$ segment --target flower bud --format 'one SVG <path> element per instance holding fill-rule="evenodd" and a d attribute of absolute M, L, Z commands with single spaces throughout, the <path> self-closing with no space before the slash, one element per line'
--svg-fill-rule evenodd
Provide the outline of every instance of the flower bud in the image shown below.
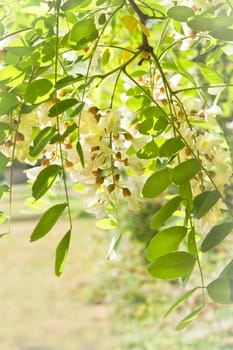
<path fill-rule="evenodd" d="M 131 191 L 127 188 L 122 188 L 122 193 L 124 197 L 127 197 L 131 195 Z"/>
<path fill-rule="evenodd" d="M 110 184 L 110 186 L 109 184 L 107 188 L 109 193 L 113 192 L 115 188 L 115 185 L 114 184 Z"/>

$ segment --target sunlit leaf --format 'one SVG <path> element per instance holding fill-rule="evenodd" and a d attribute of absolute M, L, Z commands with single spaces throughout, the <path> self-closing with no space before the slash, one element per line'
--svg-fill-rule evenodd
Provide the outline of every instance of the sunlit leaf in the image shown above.
<path fill-rule="evenodd" d="M 71 31 L 71 34 L 70 39 L 78 45 L 76 46 L 80 49 L 85 46 L 90 42 L 94 40 L 98 37 L 98 32 L 96 28 L 94 18 L 92 17 L 90 18 L 85 18 L 81 20 L 79 20 L 77 24 L 74 25 Z"/>
<path fill-rule="evenodd" d="M 40 154 L 40 153 L 48 143 L 50 140 L 54 135 L 56 131 L 57 130 L 53 127 L 45 127 L 44 129 L 40 130 L 40 131 L 37 135 L 33 141 L 33 145 L 31 147 L 30 145 L 29 154 L 33 157 L 34 157 Z"/>
<path fill-rule="evenodd" d="M 71 234 L 71 230 L 68 230 L 68 231 L 64 236 L 58 245 L 56 250 L 55 269 L 55 274 L 58 276 L 60 276 L 62 272 L 67 258 L 69 247 Z"/>
<path fill-rule="evenodd" d="M 200 162 L 196 159 L 190 159 L 181 163 L 174 168 L 171 174 L 172 180 L 175 184 L 181 184 L 191 179 L 201 170 L 201 166 Z"/>
<path fill-rule="evenodd" d="M 54 117 L 64 112 L 68 109 L 79 103 L 80 102 L 76 99 L 72 98 L 69 98 L 58 102 L 50 108 L 49 113 L 49 117 Z"/>
<path fill-rule="evenodd" d="M 133 16 L 129 15 L 125 15 L 125 16 L 121 18 L 121 21 L 125 27 L 126 28 L 129 30 L 132 35 L 134 34 L 138 24 L 138 20 Z"/>
<path fill-rule="evenodd" d="M 47 192 L 50 187 L 51 187 L 60 171 L 61 171 L 61 167 L 59 165 L 53 164 L 41 170 L 34 182 L 32 186 L 32 194 L 36 201 L 37 200 L 41 197 L 41 196 Z"/>
<path fill-rule="evenodd" d="M 115 228 L 116 228 L 117 225 L 116 222 L 109 218 L 102 218 L 104 219 L 99 219 L 96 224 L 97 227 L 101 229 L 108 230 Z"/>
<path fill-rule="evenodd" d="M 160 152 L 159 152 L 161 157 L 170 157 L 177 153 L 180 150 L 184 147 L 184 145 L 183 141 L 179 138 L 170 138 L 164 142 L 160 148 Z"/>
<path fill-rule="evenodd" d="M 45 236 L 52 228 L 55 224 L 62 213 L 67 206 L 67 203 L 60 203 L 62 204 L 57 204 L 49 208 L 42 216 L 33 231 L 31 235 L 30 241 L 32 242 L 37 240 Z"/>
<path fill-rule="evenodd" d="M 188 326 L 188 325 L 196 319 L 202 310 L 203 308 L 203 306 L 200 307 L 192 312 L 184 318 L 179 322 L 175 329 L 177 330 L 181 330 Z"/>
<path fill-rule="evenodd" d="M 174 252 L 161 256 L 151 263 L 149 264 L 148 269 L 149 274 L 156 278 L 165 279 L 176 279 L 183 276 L 188 274 L 192 271 L 195 264 L 196 258 L 192 255 L 186 252 L 180 251 L 182 252 Z"/>
<path fill-rule="evenodd" d="M 24 96 L 24 98 L 25 102 L 34 103 L 37 99 L 37 98 L 48 94 L 51 90 L 53 86 L 53 85 L 50 80 L 46 79 L 39 79 L 34 81 L 28 86 L 28 88 Z"/>
<path fill-rule="evenodd" d="M 149 177 L 146 181 L 143 187 L 142 192 L 143 196 L 147 198 L 152 198 L 157 196 L 163 192 L 171 183 L 170 174 L 170 169 L 166 168 L 159 171 L 158 171 Z"/>
<path fill-rule="evenodd" d="M 146 256 L 149 261 L 153 261 L 159 257 L 166 254 L 176 250 L 179 244 L 186 234 L 187 232 L 187 228 L 183 226 L 172 226 L 174 227 L 170 227 L 158 232 L 152 239 L 149 243 L 146 253 Z"/>
<path fill-rule="evenodd" d="M 151 228 L 154 229 L 159 227 L 164 224 L 167 220 L 178 208 L 182 200 L 183 199 L 179 196 L 176 196 L 167 202 L 165 205 L 161 207 L 153 217 L 151 223 Z"/>
<path fill-rule="evenodd" d="M 233 222 L 226 222 L 221 224 L 220 224 L 213 227 L 212 228 L 203 241 L 201 245 L 201 251 L 204 252 L 205 252 L 211 249 L 223 241 L 228 234 L 232 231 L 233 227 Z"/>
<path fill-rule="evenodd" d="M 144 147 L 140 149 L 137 153 L 137 157 L 143 159 L 151 159 L 157 157 L 159 153 L 159 149 L 155 141 L 153 139 L 152 141 L 144 145 Z"/>

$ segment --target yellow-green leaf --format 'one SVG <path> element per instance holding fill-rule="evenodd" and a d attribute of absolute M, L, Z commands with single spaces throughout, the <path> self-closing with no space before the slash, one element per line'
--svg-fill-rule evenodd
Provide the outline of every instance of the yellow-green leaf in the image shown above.
<path fill-rule="evenodd" d="M 47 192 L 54 182 L 61 169 L 60 165 L 53 164 L 41 170 L 32 186 L 32 194 L 35 199 L 36 200 L 40 198 L 43 194 Z"/>
<path fill-rule="evenodd" d="M 172 226 L 156 233 L 156 234 L 149 243 L 148 248 L 147 246 L 146 256 L 149 261 L 153 261 L 159 257 L 173 251 L 177 248 L 179 244 L 186 234 L 187 230 L 187 228 L 183 226 Z"/>
<path fill-rule="evenodd" d="M 67 258 L 69 247 L 70 242 L 71 230 L 68 230 L 68 231 L 64 236 L 58 245 L 56 250 L 55 269 L 55 274 L 58 276 L 60 276 L 63 270 L 65 262 Z"/>
<path fill-rule="evenodd" d="M 62 213 L 67 206 L 67 203 L 61 203 L 53 206 L 48 209 L 42 216 L 33 231 L 31 235 L 30 241 L 32 242 L 37 240 L 41 238 L 47 234 L 52 228 L 55 224 Z"/>

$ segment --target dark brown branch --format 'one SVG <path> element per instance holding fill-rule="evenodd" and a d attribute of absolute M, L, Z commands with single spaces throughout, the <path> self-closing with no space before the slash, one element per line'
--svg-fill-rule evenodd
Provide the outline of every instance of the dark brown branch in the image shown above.
<path fill-rule="evenodd" d="M 146 20 L 150 17 L 147 14 L 143 13 L 134 1 L 135 0 L 129 0 L 129 2 L 131 6 L 137 14 L 141 23 L 144 25 L 146 24 Z M 149 44 L 147 36 L 142 31 L 142 43 L 139 48 L 140 51 L 149 52 L 150 54 L 153 50 L 153 49 Z"/>

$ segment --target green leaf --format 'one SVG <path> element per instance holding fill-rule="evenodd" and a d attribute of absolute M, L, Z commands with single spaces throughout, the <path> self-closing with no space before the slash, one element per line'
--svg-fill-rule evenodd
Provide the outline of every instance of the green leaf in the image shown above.
<path fill-rule="evenodd" d="M 45 127 L 44 129 L 40 130 L 40 131 L 37 135 L 33 141 L 33 145 L 31 146 L 30 147 L 29 152 L 30 156 L 35 157 L 39 155 L 40 153 L 45 147 L 53 136 L 55 134 L 56 130 L 54 127 Z"/>
<path fill-rule="evenodd" d="M 158 171 L 149 177 L 146 181 L 143 187 L 142 192 L 143 196 L 147 198 L 152 198 L 157 196 L 161 193 L 171 184 L 170 173 L 170 169 L 166 168 L 159 171 Z"/>
<path fill-rule="evenodd" d="M 56 276 L 60 276 L 63 270 L 68 254 L 69 247 L 71 234 L 71 230 L 68 230 L 68 231 L 64 236 L 58 245 L 56 251 L 55 268 L 55 272 Z"/>
<path fill-rule="evenodd" d="M 104 66 L 105 65 L 109 62 L 110 56 L 110 50 L 108 49 L 106 49 L 103 53 L 101 60 L 101 62 Z"/>
<path fill-rule="evenodd" d="M 222 241 L 223 241 L 228 234 L 232 231 L 233 227 L 233 222 L 227 222 L 215 226 L 212 228 L 203 241 L 201 245 L 201 251 L 204 252 L 205 252 L 211 249 L 217 245 Z"/>
<path fill-rule="evenodd" d="M 72 98 L 69 98 L 58 102 L 50 108 L 48 116 L 50 117 L 54 117 L 57 116 L 62 113 L 66 111 L 66 110 L 79 103 L 80 102 L 76 99 Z"/>
<path fill-rule="evenodd" d="M 79 5 L 81 5 L 79 4 L 85 1 L 83 0 L 78 0 L 80 1 L 74 0 L 69 0 L 67 1 L 63 4 L 61 8 L 62 8 L 63 11 L 67 11 L 72 9 L 78 6 Z"/>
<path fill-rule="evenodd" d="M 72 118 L 80 114 L 83 109 L 83 108 L 85 104 L 82 102 L 74 109 L 74 111 L 70 114 L 70 118 Z"/>
<path fill-rule="evenodd" d="M 50 187 L 51 187 L 60 171 L 61 171 L 61 167 L 59 165 L 53 164 L 43 169 L 38 175 L 32 186 L 32 194 L 36 201 L 37 200 L 41 197 L 41 196 L 47 192 Z"/>
<path fill-rule="evenodd" d="M 191 7 L 184 6 L 175 6 L 171 8 L 167 11 L 167 16 L 177 21 L 182 22 L 186 22 L 188 18 L 194 16 L 195 14 Z"/>
<path fill-rule="evenodd" d="M 0 92 L 0 115 L 2 115 L 6 114 L 16 107 L 17 107 L 18 103 L 19 103 L 17 98 L 15 94 L 11 92 Z"/>
<path fill-rule="evenodd" d="M 190 274 L 193 269 L 196 260 L 194 256 L 186 252 L 173 252 L 168 254 L 161 256 L 157 259 L 151 263 L 149 265 L 147 269 L 150 275 L 156 278 L 164 279 L 168 280 L 172 279 L 176 279 L 180 277 L 185 275 Z"/>
<path fill-rule="evenodd" d="M 83 152 L 82 147 L 79 141 L 78 141 L 76 145 L 76 149 L 80 159 L 81 164 L 84 169 L 85 166 L 85 161 Z"/>
<path fill-rule="evenodd" d="M 222 84 L 223 82 L 223 80 L 219 73 L 217 72 L 211 68 L 205 65 L 201 64 L 199 64 L 200 70 L 202 74 L 207 81 L 212 84 Z"/>
<path fill-rule="evenodd" d="M 190 211 L 193 210 L 193 198 L 191 186 L 189 181 L 188 181 L 184 183 L 179 185 L 179 193 L 182 198 L 182 199 L 186 200 L 188 205 L 187 206 Z"/>
<path fill-rule="evenodd" d="M 48 209 L 42 216 L 33 231 L 31 235 L 30 241 L 32 242 L 37 240 L 45 236 L 52 228 L 55 224 L 62 213 L 67 206 L 67 203 L 61 203 L 53 206 Z"/>
<path fill-rule="evenodd" d="M 0 21 L 0 39 L 4 34 L 5 30 L 4 26 Z"/>
<path fill-rule="evenodd" d="M 191 179 L 201 170 L 201 166 L 200 162 L 196 159 L 190 159 L 183 162 L 178 165 L 173 169 L 171 174 L 172 180 L 174 183 L 179 185 Z"/>
<path fill-rule="evenodd" d="M 160 148 L 160 156 L 163 157 L 170 157 L 177 153 L 180 150 L 184 147 L 184 145 L 183 141 L 179 138 L 172 138 L 165 141 Z"/>
<path fill-rule="evenodd" d="M 203 306 L 200 307 L 192 312 L 184 318 L 179 322 L 175 329 L 177 330 L 181 330 L 188 326 L 195 318 L 199 315 L 203 308 Z"/>
<path fill-rule="evenodd" d="M 56 133 L 58 134 L 54 135 L 50 141 L 50 144 L 52 144 L 63 141 L 66 137 L 70 135 L 72 132 L 78 128 L 76 123 L 73 123 L 69 125 L 68 126 L 62 134 Z"/>
<path fill-rule="evenodd" d="M 70 39 L 77 44 L 78 49 L 80 49 L 84 47 L 90 42 L 94 41 L 98 36 L 98 32 L 95 25 L 94 18 L 92 17 L 90 18 L 86 18 L 81 20 L 76 24 L 75 24 L 71 30 L 71 34 Z"/>
<path fill-rule="evenodd" d="M 179 244 L 186 234 L 187 232 L 187 228 L 183 226 L 174 226 L 165 229 L 157 233 L 156 234 L 152 239 L 149 244 L 146 252 L 146 256 L 149 261 L 153 261 L 159 257 L 166 254 L 176 250 Z"/>
<path fill-rule="evenodd" d="M 221 196 L 219 192 L 220 191 L 214 190 L 212 191 L 207 191 L 200 194 L 195 197 L 194 202 L 194 214 L 198 219 L 205 215 L 217 202 Z"/>
<path fill-rule="evenodd" d="M 162 207 L 161 207 L 153 217 L 150 225 L 152 229 L 158 228 L 159 227 L 166 222 L 167 219 L 176 211 L 180 204 L 182 200 L 183 199 L 179 196 L 176 196 L 170 200 Z"/>
<path fill-rule="evenodd" d="M 159 149 L 157 145 L 153 139 L 152 141 L 144 145 L 144 147 L 140 149 L 137 153 L 137 157 L 141 159 L 152 159 L 158 156 L 159 153 Z"/>
<path fill-rule="evenodd" d="M 232 279 L 225 277 L 219 277 L 219 278 L 211 282 L 207 287 L 207 291 L 212 300 L 216 303 L 223 304 L 232 304 L 233 302 L 233 277 Z"/>
<path fill-rule="evenodd" d="M 0 186 L 0 200 L 4 195 L 5 193 L 9 192 L 10 189 L 8 185 L 7 184 L 3 184 L 1 185 Z"/>
<path fill-rule="evenodd" d="M 109 247 L 107 258 L 110 260 L 114 260 L 117 256 L 117 254 L 120 244 L 122 236 L 120 233 L 116 233 L 113 237 Z"/>
<path fill-rule="evenodd" d="M 40 79 L 33 81 L 28 87 L 24 96 L 24 98 L 25 102 L 32 103 L 34 103 L 37 99 L 39 97 L 47 95 L 51 90 L 53 86 L 52 82 L 50 80 L 46 79 Z"/>
<path fill-rule="evenodd" d="M 210 27 L 210 25 L 211 19 L 202 15 L 196 15 L 196 16 L 188 21 L 188 25 L 195 31 L 208 31 Z"/>
<path fill-rule="evenodd" d="M 109 218 L 105 218 L 98 220 L 96 224 L 96 228 L 97 227 L 104 230 L 110 230 L 114 228 L 116 228 L 117 225 L 116 222 Z"/>
<path fill-rule="evenodd" d="M 231 260 L 231 261 L 224 269 L 219 276 L 220 277 L 224 278 L 228 278 L 233 279 L 233 260 Z"/>
<path fill-rule="evenodd" d="M 8 157 L 6 156 L 1 152 L 0 153 L 0 174 L 4 171 L 8 163 Z"/>
<path fill-rule="evenodd" d="M 200 288 L 198 287 L 196 287 L 192 289 L 183 294 L 166 312 L 164 316 L 165 317 L 166 317 L 173 311 L 182 303 L 187 299 L 198 289 Z"/>
<path fill-rule="evenodd" d="M 166 118 L 162 118 L 162 117 L 158 119 L 155 117 L 151 117 L 153 118 L 149 118 L 143 121 L 139 124 L 139 132 L 144 135 L 158 135 L 163 132 L 166 128 L 168 124 L 168 122 Z"/>
<path fill-rule="evenodd" d="M 214 30 L 213 29 L 210 33 L 210 35 L 217 39 L 225 41 L 233 41 L 233 29 L 227 28 L 221 28 L 223 29 Z"/>
<path fill-rule="evenodd" d="M 6 139 L 9 135 L 12 129 L 12 127 L 8 124 L 4 122 L 0 122 L 0 143 Z"/>

